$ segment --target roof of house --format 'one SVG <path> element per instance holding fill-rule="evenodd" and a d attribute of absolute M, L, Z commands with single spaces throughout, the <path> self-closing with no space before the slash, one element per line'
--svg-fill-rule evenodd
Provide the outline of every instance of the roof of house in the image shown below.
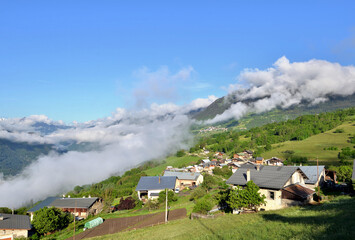
<path fill-rule="evenodd" d="M 354 158 L 353 167 L 352 179 L 355 179 L 355 160 Z"/>
<path fill-rule="evenodd" d="M 256 160 L 260 161 L 264 159 L 263 157 L 256 157 Z"/>
<path fill-rule="evenodd" d="M 317 180 L 317 166 L 300 166 L 299 168 L 305 173 L 308 178 L 309 179 L 304 182 L 307 184 L 316 184 Z M 318 165 L 318 176 L 320 176 L 323 171 L 325 166 L 324 165 L 320 165 L 319 167 Z"/>
<path fill-rule="evenodd" d="M 299 171 L 303 174 L 306 179 L 307 177 L 298 167 L 284 166 L 276 167 L 278 166 L 260 166 L 246 165 L 242 165 L 225 183 L 230 184 L 244 186 L 247 184 L 247 179 L 246 175 L 248 168 L 250 171 L 250 178 L 255 184 L 261 188 L 278 189 L 282 189 L 286 183 L 294 173 L 294 172 Z M 257 169 L 259 166 L 259 172 Z"/>
<path fill-rule="evenodd" d="M 26 212 L 34 212 L 45 207 L 47 207 L 55 200 L 59 198 L 60 197 L 49 197 L 47 198 L 35 206 L 33 207 L 29 210 Z"/>
<path fill-rule="evenodd" d="M 270 161 L 271 162 L 275 161 L 278 162 L 283 162 L 283 160 L 276 157 L 272 157 L 272 158 L 265 160 L 266 162 Z"/>
<path fill-rule="evenodd" d="M 97 200 L 98 199 L 97 197 L 85 198 L 65 198 L 53 197 L 49 197 L 43 201 L 39 204 L 27 211 L 30 212 L 34 212 L 45 207 L 70 208 L 88 208 L 92 206 Z"/>
<path fill-rule="evenodd" d="M 96 197 L 92 197 L 90 198 L 60 198 L 53 201 L 50 205 L 51 206 L 59 208 L 89 208 L 99 199 Z"/>
<path fill-rule="evenodd" d="M 164 176 L 176 176 L 178 179 L 183 180 L 197 180 L 197 178 L 201 175 L 200 173 L 192 172 L 179 172 L 169 171 L 165 171 L 164 174 Z"/>
<path fill-rule="evenodd" d="M 21 229 L 30 230 L 32 227 L 30 223 L 30 219 L 29 216 L 25 215 L 20 215 L 4 214 L 0 214 L 1 215 L 3 216 L 3 220 L 0 220 L 0 229 Z"/>
<path fill-rule="evenodd" d="M 136 188 L 136 191 L 147 190 L 154 190 L 167 189 L 174 189 L 175 187 L 177 177 L 175 176 L 160 176 L 162 177 L 156 176 L 145 176 L 141 177 Z M 160 177 L 160 182 L 159 180 Z"/>
<path fill-rule="evenodd" d="M 313 194 L 315 191 L 308 188 L 302 186 L 298 184 L 294 184 L 296 185 L 291 185 L 284 188 L 283 187 L 283 191 L 286 191 L 294 195 L 299 196 L 299 197 L 304 199 Z"/>

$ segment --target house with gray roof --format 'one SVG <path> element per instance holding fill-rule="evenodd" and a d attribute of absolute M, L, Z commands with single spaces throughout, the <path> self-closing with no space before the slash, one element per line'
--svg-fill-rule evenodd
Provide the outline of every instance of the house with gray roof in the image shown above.
<path fill-rule="evenodd" d="M 49 197 L 44 200 L 26 212 L 30 213 L 31 219 L 32 221 L 33 216 L 36 211 L 45 207 L 55 207 L 60 209 L 65 212 L 69 212 L 79 217 L 86 218 L 90 215 L 95 215 L 101 212 L 103 206 L 102 199 L 97 197 L 79 198 L 71 198 Z"/>
<path fill-rule="evenodd" d="M 25 215 L 21 215 L 5 214 L 0 213 L 0 239 L 11 239 L 23 237 L 26 238 L 28 237 L 28 231 L 32 229 L 29 216 Z"/>
<path fill-rule="evenodd" d="M 294 200 L 299 202 L 302 198 L 302 203 L 309 202 L 314 192 L 305 186 L 305 181 L 309 179 L 299 167 L 284 166 L 276 167 L 278 166 L 252 165 L 243 165 L 225 182 L 229 185 L 242 187 L 246 186 L 247 182 L 252 181 L 260 188 L 259 192 L 266 197 L 266 205 L 261 207 L 266 210 L 282 208 L 286 206 L 295 204 Z M 296 185 L 296 187 L 291 187 Z"/>
<path fill-rule="evenodd" d="M 177 178 L 177 185 L 180 191 L 186 187 L 195 186 L 202 184 L 203 180 L 203 176 L 201 173 L 197 172 L 181 172 L 169 171 L 165 171 L 164 174 L 164 176 L 176 176 Z"/>
<path fill-rule="evenodd" d="M 323 165 L 319 165 L 321 166 L 299 166 L 300 169 L 305 173 L 308 178 L 309 179 L 305 181 L 306 186 L 313 189 L 319 185 L 322 186 L 325 180 L 325 166 Z M 317 171 L 317 167 L 318 169 L 318 174 Z"/>
<path fill-rule="evenodd" d="M 175 176 L 142 176 L 139 181 L 135 190 L 137 191 L 139 199 L 144 202 L 148 200 L 149 199 L 156 199 L 159 197 L 159 193 L 164 190 L 166 189 L 174 191 L 178 186 L 177 183 L 177 177 Z"/>

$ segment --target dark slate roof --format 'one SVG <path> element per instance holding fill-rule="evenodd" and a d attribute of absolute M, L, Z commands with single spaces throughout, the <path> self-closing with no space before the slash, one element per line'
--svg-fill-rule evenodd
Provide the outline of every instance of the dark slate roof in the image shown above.
<path fill-rule="evenodd" d="M 53 201 L 50 205 L 51 206 L 59 208 L 89 208 L 99 199 L 96 197 L 92 197 L 90 198 L 60 198 Z"/>
<path fill-rule="evenodd" d="M 160 184 L 159 181 L 159 176 L 145 176 L 141 177 L 136 188 L 136 191 L 147 190 L 158 190 L 167 188 L 168 189 L 174 189 L 177 177 L 175 176 L 161 176 L 160 179 Z"/>
<path fill-rule="evenodd" d="M 242 165 L 225 183 L 230 184 L 236 185 L 245 186 L 247 182 L 246 174 L 248 169 L 250 169 L 250 178 L 255 184 L 261 188 L 278 189 L 282 189 L 294 172 L 298 170 L 302 172 L 298 167 L 284 166 L 276 167 L 278 166 L 260 166 L 260 170 L 257 172 L 257 166 L 247 165 Z M 304 175 L 305 179 L 307 177 Z"/>
<path fill-rule="evenodd" d="M 55 200 L 59 198 L 57 197 L 49 197 L 47 198 L 29 210 L 27 211 L 30 212 L 34 212 L 45 207 L 47 207 Z"/>
<path fill-rule="evenodd" d="M 263 160 L 263 157 L 256 157 L 256 160 L 260 161 Z"/>
<path fill-rule="evenodd" d="M 352 179 L 355 179 L 355 160 L 354 158 L 353 167 Z"/>
<path fill-rule="evenodd" d="M 308 178 L 309 179 L 304 182 L 307 184 L 315 184 L 317 181 L 317 166 L 300 166 L 299 168 L 305 173 Z M 325 166 L 324 165 L 320 165 L 319 167 L 318 165 L 318 176 L 320 176 L 322 172 L 323 171 Z"/>
<path fill-rule="evenodd" d="M 22 229 L 29 230 L 32 228 L 30 223 L 30 219 L 29 216 L 25 215 L 20 215 L 4 214 L 0 214 L 1 215 L 3 216 L 3 220 L 0 220 L 0 229 Z"/>
<path fill-rule="evenodd" d="M 87 198 L 66 198 L 52 197 L 48 197 L 48 198 L 29 210 L 27 211 L 30 212 L 34 212 L 45 207 L 69 208 L 75 208 L 75 204 L 77 208 L 88 208 L 96 202 L 98 198 L 97 197 Z"/>
<path fill-rule="evenodd" d="M 200 173 L 186 172 L 179 172 L 169 171 L 165 171 L 164 174 L 164 176 L 175 176 L 179 179 L 186 180 L 197 180 L 197 178 L 201 175 Z"/>

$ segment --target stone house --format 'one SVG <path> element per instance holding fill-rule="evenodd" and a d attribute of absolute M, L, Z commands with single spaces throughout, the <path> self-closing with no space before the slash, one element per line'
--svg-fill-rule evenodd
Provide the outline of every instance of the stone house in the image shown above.
<path fill-rule="evenodd" d="M 28 237 L 28 233 L 32 228 L 29 216 L 25 215 L 2 214 L 1 214 L 0 212 L 0 239 L 4 240 L 4 239 L 8 240 L 16 238 L 20 238 L 22 237 L 26 238 Z"/>
<path fill-rule="evenodd" d="M 231 185 L 244 187 L 248 181 L 252 180 L 260 188 L 259 193 L 266 196 L 266 205 L 259 207 L 266 210 L 278 209 L 292 205 L 297 205 L 309 203 L 312 199 L 313 191 L 305 186 L 305 182 L 308 178 L 299 167 L 282 166 L 282 167 L 255 165 L 257 166 L 249 165 L 242 165 L 227 181 L 226 183 Z"/>

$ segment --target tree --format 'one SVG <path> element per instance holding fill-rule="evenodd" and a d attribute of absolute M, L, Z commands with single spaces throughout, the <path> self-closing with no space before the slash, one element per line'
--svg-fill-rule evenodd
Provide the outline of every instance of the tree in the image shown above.
<path fill-rule="evenodd" d="M 177 201 L 177 197 L 175 193 L 173 191 L 169 190 L 168 191 L 168 201 L 169 203 L 175 201 L 173 202 Z M 164 190 L 160 192 L 159 195 L 158 201 L 161 203 L 166 201 L 166 190 Z"/>
<path fill-rule="evenodd" d="M 215 178 L 211 175 L 206 173 L 204 176 L 204 180 L 202 184 L 200 185 L 207 190 L 209 190 L 213 188 L 213 187 L 216 183 L 216 182 Z"/>
<path fill-rule="evenodd" d="M 337 177 L 340 181 L 349 182 L 351 181 L 352 174 L 352 170 L 351 166 L 347 166 L 343 165 L 344 166 L 340 166 L 337 172 Z"/>
<path fill-rule="evenodd" d="M 185 155 L 185 151 L 183 150 L 179 150 L 178 152 L 177 150 L 176 157 L 183 157 Z"/>
<path fill-rule="evenodd" d="M 69 213 L 65 213 L 60 210 L 56 208 L 51 207 L 51 208 L 44 207 L 34 213 L 34 217 L 32 223 L 38 233 L 42 235 L 48 233 L 49 233 L 65 228 L 71 221 L 71 216 Z"/>
<path fill-rule="evenodd" d="M 257 212 L 257 207 L 261 205 L 261 204 L 265 204 L 265 195 L 261 195 L 259 192 L 259 188 L 253 181 L 249 181 L 246 186 L 244 190 L 239 186 L 235 189 L 230 191 L 228 199 L 226 201 L 229 206 L 233 209 L 244 208 L 255 209 Z"/>

